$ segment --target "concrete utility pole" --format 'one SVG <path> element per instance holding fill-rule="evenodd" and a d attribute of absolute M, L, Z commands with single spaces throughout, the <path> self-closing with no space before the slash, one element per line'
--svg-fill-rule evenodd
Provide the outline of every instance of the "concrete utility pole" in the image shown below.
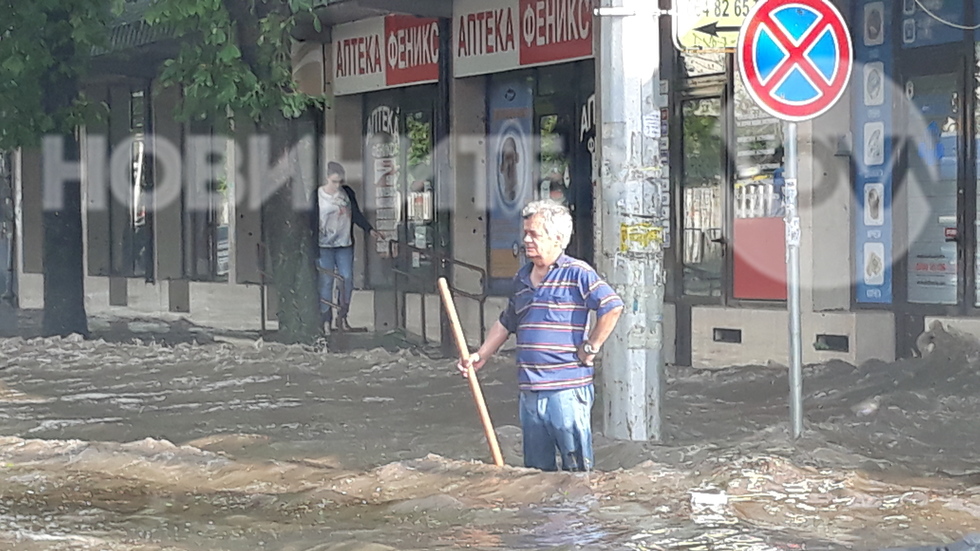
<path fill-rule="evenodd" d="M 662 436 L 661 407 L 664 381 L 663 320 L 665 279 L 663 246 L 670 204 L 665 130 L 666 89 L 661 89 L 659 11 L 656 0 L 602 0 L 596 12 L 600 23 L 597 72 L 599 104 L 600 185 L 595 196 L 597 267 L 624 299 L 625 310 L 614 333 L 605 345 L 602 363 L 602 398 L 604 405 L 604 432 L 608 437 L 633 440 L 660 440 Z"/>

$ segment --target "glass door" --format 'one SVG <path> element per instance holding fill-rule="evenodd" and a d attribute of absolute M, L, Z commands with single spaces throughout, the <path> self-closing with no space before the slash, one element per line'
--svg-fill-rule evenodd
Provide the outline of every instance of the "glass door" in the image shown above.
<path fill-rule="evenodd" d="M 964 304 L 963 267 L 964 250 L 962 204 L 957 198 L 964 192 L 960 187 L 963 154 L 961 71 L 952 70 L 948 72 L 915 74 L 904 79 L 910 134 L 907 150 L 907 166 L 904 190 L 905 200 L 907 261 L 905 269 L 907 302 L 911 304 L 956 306 Z"/>
<path fill-rule="evenodd" d="M 726 188 L 722 99 L 718 96 L 684 99 L 681 103 L 682 125 L 680 191 L 681 214 L 680 219 L 680 260 L 682 268 L 682 294 L 687 297 L 715 298 L 722 299 L 724 295 L 728 237 L 726 228 L 725 203 Z"/>
<path fill-rule="evenodd" d="M 540 68 L 537 72 L 533 127 L 538 157 L 534 172 L 533 199 L 549 199 L 566 205 L 574 218 L 574 230 L 566 253 L 591 263 L 593 259 L 593 241 L 592 215 L 593 203 L 592 154 L 589 150 L 589 136 L 594 137 L 594 79 L 583 78 L 594 73 L 593 63 L 589 61 L 572 64 Z M 587 83 L 568 87 L 569 82 Z"/>
<path fill-rule="evenodd" d="M 435 249 L 437 229 L 435 223 L 436 214 L 434 190 L 433 153 L 433 112 L 431 106 L 427 107 L 417 106 L 406 109 L 404 123 L 406 143 L 404 164 L 406 168 L 405 175 L 405 209 L 404 242 L 410 245 L 405 258 L 409 271 L 432 270 L 435 263 L 429 253 Z"/>
<path fill-rule="evenodd" d="M 366 100 L 365 143 L 365 198 L 362 202 L 376 229 L 398 243 L 393 247 L 394 257 L 388 261 L 390 243 L 378 242 L 369 258 L 369 280 L 372 286 L 390 286 L 393 281 L 392 264 L 407 275 L 399 284 L 403 290 L 415 292 L 430 292 L 434 290 L 438 265 L 432 253 L 443 248 L 440 244 L 440 217 L 449 213 L 439 213 L 436 203 L 436 185 L 434 167 L 434 115 L 436 91 L 434 86 L 421 86 L 369 95 Z"/>
<path fill-rule="evenodd" d="M 552 200 L 568 207 L 577 223 L 578 206 L 572 176 L 572 159 L 570 147 L 574 142 L 573 122 L 574 118 L 574 98 L 558 97 L 538 98 L 535 102 L 535 119 L 534 123 L 535 137 L 539 156 L 534 175 L 536 185 L 533 191 L 533 198 L 537 200 Z M 592 238 L 590 229 L 576 224 L 572 235 L 572 239 L 566 251 L 569 255 L 580 258 L 579 245 L 583 238 Z"/>

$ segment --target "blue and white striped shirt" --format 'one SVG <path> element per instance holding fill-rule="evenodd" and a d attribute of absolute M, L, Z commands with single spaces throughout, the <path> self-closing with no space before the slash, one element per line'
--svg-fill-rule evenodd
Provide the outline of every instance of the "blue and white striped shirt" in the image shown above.
<path fill-rule="evenodd" d="M 533 287 L 530 280 L 533 264 L 529 263 L 520 269 L 514 279 L 515 291 L 500 319 L 501 324 L 512 333 L 516 333 L 517 347 L 518 380 L 520 389 L 536 391 L 569 389 L 585 386 L 592 383 L 595 368 L 581 364 L 576 352 L 584 338 L 590 310 L 594 310 L 601 316 L 618 307 L 623 306 L 623 301 L 607 283 L 585 262 L 562 254 L 537 288 Z"/>

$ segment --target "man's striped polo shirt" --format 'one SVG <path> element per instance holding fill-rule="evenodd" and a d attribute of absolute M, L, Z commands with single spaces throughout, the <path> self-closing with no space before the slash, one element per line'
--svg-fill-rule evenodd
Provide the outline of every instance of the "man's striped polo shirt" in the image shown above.
<path fill-rule="evenodd" d="M 500 321 L 507 330 L 516 334 L 519 389 L 536 391 L 569 389 L 585 386 L 593 382 L 594 367 L 582 365 L 578 358 L 577 351 L 584 338 L 590 310 L 595 310 L 599 317 L 624 304 L 622 300 L 608 284 L 586 262 L 562 254 L 537 288 L 532 287 L 530 279 L 533 264 L 529 263 L 520 269 L 514 279 L 515 293 L 510 300 L 507 309 L 501 314 Z"/>

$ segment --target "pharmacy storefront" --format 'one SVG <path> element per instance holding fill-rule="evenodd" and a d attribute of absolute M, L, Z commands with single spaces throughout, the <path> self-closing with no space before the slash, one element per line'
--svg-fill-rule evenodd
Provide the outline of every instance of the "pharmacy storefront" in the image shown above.
<path fill-rule="evenodd" d="M 439 19 L 389 15 L 336 26 L 334 30 L 333 91 L 336 97 L 357 96 L 361 116 L 357 128 L 338 128 L 338 133 L 346 139 L 362 140 L 363 208 L 376 228 L 399 243 L 399 248 L 390 251 L 387 243 L 371 244 L 366 256 L 368 287 L 392 286 L 392 265 L 429 282 L 422 291 L 434 285 L 432 251 L 445 252 L 449 246 L 446 232 L 449 222 L 449 211 L 437 208 L 440 186 L 450 185 L 435 178 L 435 145 L 445 130 L 437 127 L 437 118 L 447 119 L 449 106 L 438 85 L 442 42 L 445 33 Z M 408 276 L 408 286 L 420 279 Z M 396 254 L 389 260 L 389 252 Z"/>
<path fill-rule="evenodd" d="M 487 244 L 486 262 L 492 291 L 505 292 L 507 283 L 522 263 L 520 207 L 534 199 L 548 198 L 566 203 L 575 217 L 575 230 L 568 254 L 593 261 L 593 189 L 596 179 L 595 146 L 595 87 L 593 35 L 596 29 L 591 3 L 585 0 L 455 0 L 453 18 L 453 74 L 456 79 L 477 83 L 485 100 L 486 138 L 486 184 L 485 197 Z"/>

